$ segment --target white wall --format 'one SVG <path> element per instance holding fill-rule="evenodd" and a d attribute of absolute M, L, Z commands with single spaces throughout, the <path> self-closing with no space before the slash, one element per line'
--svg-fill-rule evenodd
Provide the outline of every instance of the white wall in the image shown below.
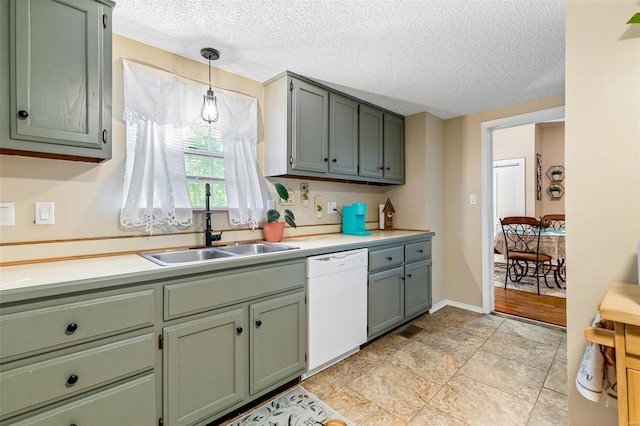
<path fill-rule="evenodd" d="M 573 384 L 585 346 L 584 329 L 590 324 L 610 282 L 637 282 L 637 241 L 640 237 L 640 25 L 627 25 L 626 21 L 640 9 L 637 1 L 571 1 L 567 3 L 566 79 L 566 132 L 565 151 L 567 173 L 565 203 L 567 220 L 567 290 L 569 417 L 571 425 L 617 425 L 616 409 L 588 401 L 579 395 Z"/>

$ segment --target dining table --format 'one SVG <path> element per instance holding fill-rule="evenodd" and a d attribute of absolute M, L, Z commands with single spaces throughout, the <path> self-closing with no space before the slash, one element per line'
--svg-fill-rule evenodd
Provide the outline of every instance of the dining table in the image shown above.
<path fill-rule="evenodd" d="M 564 229 L 559 230 L 547 228 L 540 231 L 540 239 L 539 252 L 550 256 L 555 263 L 555 267 L 554 276 L 561 280 L 562 282 L 566 282 L 566 260 L 565 262 L 566 251 L 565 247 L 566 233 Z M 504 235 L 502 231 L 499 231 L 494 238 L 494 250 L 506 256 L 506 251 L 504 245 Z"/>
<path fill-rule="evenodd" d="M 540 243 L 539 252 L 549 255 L 553 260 L 564 262 L 566 252 L 565 245 L 566 230 L 545 229 L 540 232 Z M 501 230 L 499 231 L 494 238 L 494 249 L 501 254 L 506 254 L 504 247 L 504 236 Z"/>

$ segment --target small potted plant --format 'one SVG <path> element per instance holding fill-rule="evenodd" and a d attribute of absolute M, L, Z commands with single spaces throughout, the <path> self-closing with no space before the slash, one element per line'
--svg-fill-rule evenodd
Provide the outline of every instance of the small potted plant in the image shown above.
<path fill-rule="evenodd" d="M 551 193 L 552 197 L 556 198 L 559 197 L 560 197 L 561 193 L 562 190 L 560 186 L 555 185 L 551 185 L 553 186 L 550 186 L 549 190 Z"/>
<path fill-rule="evenodd" d="M 558 169 L 554 169 L 551 173 L 552 174 L 552 178 L 554 181 L 561 180 L 562 174 L 562 170 Z"/>
<path fill-rule="evenodd" d="M 280 212 L 276 209 L 269 209 L 266 213 L 266 221 L 263 222 L 263 228 L 265 236 L 265 240 L 269 242 L 278 242 L 282 240 L 285 222 L 294 228 L 298 228 L 295 222 L 295 217 L 292 211 L 288 209 L 284 209 L 284 222 L 279 220 L 281 216 Z M 275 183 L 274 185 L 280 199 L 285 201 L 289 199 L 289 193 L 285 186 L 279 183 Z"/>

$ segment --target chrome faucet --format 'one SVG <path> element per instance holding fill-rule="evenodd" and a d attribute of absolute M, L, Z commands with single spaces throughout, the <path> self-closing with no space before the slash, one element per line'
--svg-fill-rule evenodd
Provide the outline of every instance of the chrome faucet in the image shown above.
<path fill-rule="evenodd" d="M 218 234 L 213 234 L 212 231 L 211 219 L 210 200 L 211 195 L 210 184 L 206 183 L 205 187 L 206 191 L 205 193 L 206 197 L 205 216 L 205 247 L 212 247 L 212 242 L 221 240 L 222 231 Z"/>

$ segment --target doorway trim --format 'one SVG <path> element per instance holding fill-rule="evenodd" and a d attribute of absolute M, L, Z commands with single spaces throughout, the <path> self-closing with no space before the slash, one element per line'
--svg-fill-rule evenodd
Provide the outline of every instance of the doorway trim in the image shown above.
<path fill-rule="evenodd" d="M 494 120 L 481 123 L 481 179 L 482 201 L 482 287 L 483 313 L 487 314 L 492 312 L 494 307 L 494 294 L 493 289 L 494 283 L 493 254 L 493 149 L 492 132 L 495 130 L 546 121 L 557 121 L 565 118 L 565 107 L 562 106 Z"/>

